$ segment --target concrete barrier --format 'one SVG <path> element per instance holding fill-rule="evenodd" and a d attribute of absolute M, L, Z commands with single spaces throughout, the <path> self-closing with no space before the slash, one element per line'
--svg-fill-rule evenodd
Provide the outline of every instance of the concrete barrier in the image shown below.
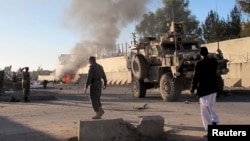
<path fill-rule="evenodd" d="M 129 71 L 125 71 L 121 72 L 108 72 L 106 73 L 108 81 L 108 84 L 113 85 L 126 85 L 131 82 L 131 72 Z"/>
<path fill-rule="evenodd" d="M 80 121 L 79 134 L 79 138 L 78 136 L 79 141 L 136 141 L 137 139 L 137 135 L 135 131 L 135 127 L 128 123 L 124 121 L 122 120 L 124 119 L 101 119 L 99 120 L 94 120 L 84 121 Z"/>
<path fill-rule="evenodd" d="M 142 116 L 139 125 L 137 127 L 137 132 L 143 136 L 152 138 L 156 138 L 162 136 L 164 133 L 164 118 L 160 116 Z"/>
<path fill-rule="evenodd" d="M 240 87 L 242 86 L 241 82 L 242 74 L 242 64 L 240 63 L 233 63 L 235 64 L 230 64 L 228 65 L 229 71 L 229 73 L 223 76 L 224 80 L 225 86 L 230 87 Z"/>
<path fill-rule="evenodd" d="M 136 141 L 141 140 L 147 138 L 152 139 L 156 139 L 160 137 L 164 134 L 164 118 L 160 116 L 142 116 L 140 121 L 138 125 L 137 126 L 129 123 L 120 118 L 116 119 L 105 119 L 84 121 L 80 121 L 79 130 L 79 135 L 78 140 L 81 141 Z"/>
<path fill-rule="evenodd" d="M 250 63 L 243 63 L 242 66 L 242 77 L 241 75 L 242 79 L 242 82 L 241 80 L 242 86 L 243 87 L 249 88 L 250 86 L 250 72 L 249 74 L 250 67 Z"/>
<path fill-rule="evenodd" d="M 241 38 L 229 40 L 221 41 L 220 41 L 218 45 L 218 42 L 217 42 L 206 44 L 202 44 L 208 48 L 209 52 L 217 52 L 218 46 L 219 44 L 219 47 L 221 50 L 223 54 L 224 58 L 228 59 L 230 62 L 231 63 L 241 63 L 249 61 L 249 56 L 250 50 L 249 46 L 250 42 L 250 37 L 244 37 L 246 38 Z"/>
<path fill-rule="evenodd" d="M 54 81 L 55 79 L 55 75 L 38 75 L 38 81 L 42 82 L 42 81 L 46 80 L 50 81 Z"/>

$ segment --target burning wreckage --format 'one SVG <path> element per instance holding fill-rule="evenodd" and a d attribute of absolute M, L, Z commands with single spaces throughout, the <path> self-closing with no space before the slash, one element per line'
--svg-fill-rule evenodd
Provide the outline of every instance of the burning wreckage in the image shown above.
<path fill-rule="evenodd" d="M 62 78 L 61 76 L 58 81 L 64 83 L 78 83 L 78 80 L 76 76 L 77 76 L 76 73 L 72 73 L 69 72 L 65 73 L 63 76 L 62 74 Z"/>
<path fill-rule="evenodd" d="M 51 77 L 46 80 L 54 80 L 55 82 L 64 83 L 79 83 L 82 74 L 79 73 L 80 66 L 83 66 L 81 65 L 75 65 L 75 56 L 71 54 L 62 54 L 58 56 L 58 60 L 59 62 L 54 73 L 56 73 Z M 46 79 L 44 78 L 39 78 L 40 81 Z M 78 60 L 80 60 L 79 58 Z"/>

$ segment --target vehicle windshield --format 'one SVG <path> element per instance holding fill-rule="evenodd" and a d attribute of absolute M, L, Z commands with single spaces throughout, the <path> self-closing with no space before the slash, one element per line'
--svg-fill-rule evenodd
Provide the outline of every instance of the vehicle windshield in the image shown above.
<path fill-rule="evenodd" d="M 198 43 L 184 43 L 182 44 L 177 44 L 177 50 L 190 50 L 188 51 L 193 50 L 194 51 L 199 50 L 199 48 L 197 44 Z M 175 44 L 174 43 L 172 44 L 164 44 L 162 45 L 164 50 L 167 51 L 174 51 L 175 49 Z"/>
<path fill-rule="evenodd" d="M 145 50 L 144 49 L 140 49 L 139 52 L 141 54 L 145 55 Z M 131 50 L 132 55 L 133 54 L 137 54 L 137 51 L 135 50 Z"/>

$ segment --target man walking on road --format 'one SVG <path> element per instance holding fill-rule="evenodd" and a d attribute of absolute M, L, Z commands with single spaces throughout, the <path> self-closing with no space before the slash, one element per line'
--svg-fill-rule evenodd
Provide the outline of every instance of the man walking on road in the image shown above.
<path fill-rule="evenodd" d="M 84 91 L 86 93 L 87 88 L 88 90 L 88 86 L 90 86 L 90 97 L 92 104 L 92 106 L 96 114 L 92 119 L 100 119 L 104 113 L 104 111 L 102 108 L 101 99 L 100 101 L 102 90 L 102 85 L 104 90 L 105 89 L 107 84 L 107 80 L 106 75 L 104 71 L 102 66 L 100 64 L 96 63 L 96 59 L 94 56 L 90 56 L 89 60 L 90 66 L 88 73 L 87 80 Z M 102 83 L 102 79 L 104 83 L 103 85 Z"/>
<path fill-rule="evenodd" d="M 205 131 L 208 131 L 208 125 L 215 125 L 219 122 L 219 118 L 214 108 L 215 102 L 216 102 L 217 88 L 217 73 L 216 75 L 217 69 L 217 62 L 218 61 L 213 58 L 208 58 L 208 49 L 205 47 L 201 47 L 200 54 L 202 58 L 202 60 L 197 63 L 195 67 L 195 71 L 192 83 L 192 87 L 190 91 L 191 94 L 194 94 L 195 89 L 197 89 L 197 94 L 199 98 L 200 105 L 201 115 L 202 120 Z M 204 135 L 207 136 L 207 135 L 208 134 Z"/>

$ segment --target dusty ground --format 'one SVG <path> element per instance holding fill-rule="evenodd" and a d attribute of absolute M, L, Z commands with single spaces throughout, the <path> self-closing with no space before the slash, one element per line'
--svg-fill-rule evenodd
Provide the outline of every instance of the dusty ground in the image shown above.
<path fill-rule="evenodd" d="M 56 141 L 77 141 L 79 120 L 89 120 L 94 114 L 87 94 L 83 94 L 83 87 L 79 85 L 62 84 L 58 85 L 51 85 L 46 89 L 41 88 L 31 89 L 31 102 L 27 103 L 22 102 L 5 102 L 4 97 L 13 95 L 17 97 L 22 96 L 21 91 L 17 91 L 0 96 L 1 101 L 0 102 L 0 141 Z M 147 92 L 147 97 L 142 99 L 133 98 L 132 96 L 130 87 L 113 87 L 107 87 L 102 96 L 103 106 L 105 110 L 104 119 L 117 118 L 121 118 L 133 124 L 137 124 L 140 120 L 139 116 L 154 115 L 159 115 L 165 118 L 165 127 L 166 135 L 157 140 L 164 141 L 207 141 L 203 136 L 205 133 L 202 126 L 199 109 L 198 98 L 189 95 L 184 91 L 178 102 L 166 102 L 162 101 L 160 96 L 155 89 Z M 250 124 L 250 114 L 249 110 L 250 104 L 250 91 L 246 90 L 235 89 L 231 90 L 227 89 L 226 92 L 230 92 L 232 96 L 223 96 L 219 98 L 216 105 L 216 109 L 221 119 L 221 124 Z M 141 107 L 145 104 L 148 104 L 149 108 L 144 110 L 138 110 L 133 107 Z M 189 100 L 188 104 L 184 103 Z M 54 95 L 55 99 L 51 99 Z"/>

